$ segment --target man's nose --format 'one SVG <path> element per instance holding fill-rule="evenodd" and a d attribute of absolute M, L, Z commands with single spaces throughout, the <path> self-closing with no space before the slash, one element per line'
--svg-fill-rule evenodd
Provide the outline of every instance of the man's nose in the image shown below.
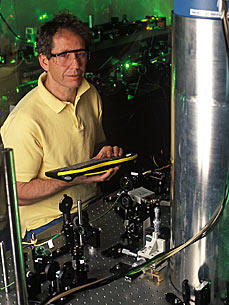
<path fill-rule="evenodd" d="M 78 54 L 74 54 L 73 52 L 72 56 L 72 60 L 71 64 L 78 67 L 79 65 L 80 67 L 81 63 L 79 56 L 78 58 Z"/>

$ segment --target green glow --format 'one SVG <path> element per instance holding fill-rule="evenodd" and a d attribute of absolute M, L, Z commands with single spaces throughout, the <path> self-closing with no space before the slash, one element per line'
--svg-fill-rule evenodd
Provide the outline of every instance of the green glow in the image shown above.
<path fill-rule="evenodd" d="M 18 89 L 20 88 L 16 88 L 16 91 L 18 94 L 20 90 Z"/>
<path fill-rule="evenodd" d="M 112 59 L 111 63 L 112 61 L 112 65 L 116 65 L 119 61 L 118 59 Z"/>
<path fill-rule="evenodd" d="M 6 102 L 7 102 L 7 96 L 2 96 L 1 99 L 1 101 Z"/>
<path fill-rule="evenodd" d="M 16 63 L 16 60 L 14 59 L 13 58 L 10 62 L 11 64 Z"/>
<path fill-rule="evenodd" d="M 127 99 L 129 100 L 131 100 L 135 97 L 132 95 L 128 94 Z"/>
<path fill-rule="evenodd" d="M 228 186 L 228 176 L 227 179 L 227 184 L 225 185 L 227 185 L 225 194 L 228 194 L 229 191 Z M 228 197 L 225 204 L 225 208 L 227 206 L 229 201 L 229 197 Z M 224 210 L 224 212 L 225 212 L 225 211 Z"/>
<path fill-rule="evenodd" d="M 35 51 L 36 47 L 36 41 L 34 41 L 34 56 L 38 56 L 38 52 Z"/>
<path fill-rule="evenodd" d="M 149 20 L 147 19 L 141 19 L 141 22 L 147 22 Z"/>
<path fill-rule="evenodd" d="M 39 20 L 42 21 L 48 19 L 48 14 L 46 13 L 44 13 L 39 16 Z"/>
<path fill-rule="evenodd" d="M 5 63 L 5 58 L 2 56 L 0 56 L 0 63 L 3 64 Z"/>
<path fill-rule="evenodd" d="M 124 63 L 125 64 L 120 66 L 124 66 L 125 69 L 128 70 L 132 68 L 132 67 L 136 67 L 140 64 L 136 62 L 130 62 L 132 61 L 128 60 Z"/>
<path fill-rule="evenodd" d="M 34 84 L 34 85 L 38 83 L 38 80 L 34 80 L 34 81 L 27 82 L 24 84 L 19 85 L 17 88 L 19 88 L 29 85 Z"/>
<path fill-rule="evenodd" d="M 148 26 L 147 25 L 146 30 L 153 30 L 153 26 Z"/>

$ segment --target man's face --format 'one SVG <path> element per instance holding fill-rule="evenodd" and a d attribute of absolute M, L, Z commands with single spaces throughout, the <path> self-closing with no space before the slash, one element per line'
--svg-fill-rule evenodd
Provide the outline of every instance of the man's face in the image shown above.
<path fill-rule="evenodd" d="M 68 53 L 68 62 L 64 63 L 57 58 L 59 57 L 52 57 L 48 60 L 46 60 L 47 65 L 46 65 L 45 69 L 47 72 L 47 80 L 50 90 L 56 90 L 73 89 L 77 88 L 81 85 L 84 75 L 86 68 L 87 58 L 76 58 L 76 55 L 73 53 Z M 85 49 L 85 45 L 84 41 L 81 37 L 66 29 L 62 29 L 53 36 L 53 47 L 50 54 L 58 54 L 62 52 L 83 49 Z"/>

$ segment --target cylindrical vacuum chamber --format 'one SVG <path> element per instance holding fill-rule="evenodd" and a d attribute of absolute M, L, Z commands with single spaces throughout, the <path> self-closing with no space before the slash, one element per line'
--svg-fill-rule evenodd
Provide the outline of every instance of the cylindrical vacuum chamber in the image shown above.
<path fill-rule="evenodd" d="M 229 96 L 228 87 L 229 83 L 227 51 L 222 21 L 220 18 L 211 18 L 211 14 L 217 16 L 217 1 L 179 1 L 174 2 L 173 29 L 173 38 L 172 117 L 172 158 L 174 163 L 172 171 L 172 241 L 173 247 L 184 243 L 202 229 L 222 203 L 225 196 L 225 191 L 228 181 L 229 155 Z M 229 292 L 229 266 L 227 262 L 229 255 L 229 209 L 226 205 L 223 215 L 213 231 L 204 238 L 188 247 L 171 259 L 171 279 L 176 288 L 181 292 L 183 280 L 188 280 L 193 297 L 194 290 L 199 288 L 204 281 L 211 283 L 211 305 L 221 305 Z M 200 12 L 193 15 L 187 16 L 192 10 Z M 210 15 L 204 18 L 204 11 Z"/>

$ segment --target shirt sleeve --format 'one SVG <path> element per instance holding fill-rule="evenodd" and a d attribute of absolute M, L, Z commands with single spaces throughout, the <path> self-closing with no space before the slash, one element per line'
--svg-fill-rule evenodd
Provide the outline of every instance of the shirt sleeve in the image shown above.
<path fill-rule="evenodd" d="M 18 114 L 5 123 L 1 129 L 1 134 L 3 143 L 5 148 L 12 148 L 14 157 L 15 168 L 16 180 L 20 182 L 28 182 L 32 179 L 36 178 L 39 172 L 41 165 L 43 156 L 43 152 L 39 137 L 39 131 L 36 125 L 33 121 L 22 114 Z"/>

